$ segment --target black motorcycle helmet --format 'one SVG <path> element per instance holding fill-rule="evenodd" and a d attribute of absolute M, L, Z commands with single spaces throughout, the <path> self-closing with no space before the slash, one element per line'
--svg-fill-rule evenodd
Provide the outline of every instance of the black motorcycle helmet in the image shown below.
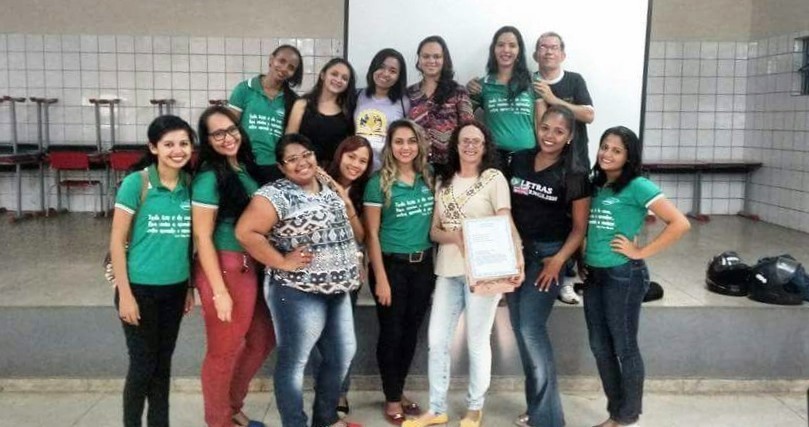
<path fill-rule="evenodd" d="M 743 262 L 737 253 L 733 251 L 727 251 L 715 256 L 708 264 L 706 275 L 706 282 L 708 290 L 717 293 L 730 296 L 744 296 L 748 295 L 749 289 L 749 279 L 751 268 Z"/>
<path fill-rule="evenodd" d="M 800 289 L 791 282 L 802 265 L 790 256 L 778 256 L 774 257 L 763 258 L 753 267 L 750 276 L 750 288 L 749 297 L 753 300 L 769 304 L 786 305 L 800 305 L 803 301 Z"/>

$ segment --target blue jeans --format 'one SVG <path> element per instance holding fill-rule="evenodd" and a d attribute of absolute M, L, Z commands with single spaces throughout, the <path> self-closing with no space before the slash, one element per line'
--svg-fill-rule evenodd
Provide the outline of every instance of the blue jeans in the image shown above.
<path fill-rule="evenodd" d="M 559 292 L 560 279 L 546 292 L 541 291 L 534 285 L 543 267 L 542 259 L 554 255 L 561 249 L 563 242 L 526 242 L 523 252 L 525 261 L 525 280 L 519 288 L 506 296 L 509 308 L 510 318 L 520 354 L 525 376 L 525 393 L 529 426 L 554 427 L 563 426 L 565 422 L 558 385 L 552 346 L 547 332 L 547 321 Z"/>
<path fill-rule="evenodd" d="M 450 380 L 450 347 L 460 315 L 465 312 L 465 326 L 469 357 L 469 380 L 467 402 L 468 410 L 479 410 L 483 407 L 485 396 L 490 384 L 492 358 L 490 336 L 497 308 L 501 295 L 482 295 L 472 294 L 464 276 L 450 277 L 437 276 L 429 325 L 429 358 L 428 371 L 430 395 L 430 410 L 436 414 L 447 413 L 446 398 Z"/>
<path fill-rule="evenodd" d="M 608 400 L 607 409 L 612 419 L 622 424 L 630 424 L 636 422 L 641 414 L 644 376 L 644 365 L 639 349 L 637 340 L 640 310 L 643 298 L 649 287 L 649 275 L 645 262 L 641 260 L 633 260 L 624 264 L 608 268 L 589 268 L 588 284 L 584 289 L 584 307 L 589 336 L 589 343 L 595 359 L 604 390 Z"/>
<path fill-rule="evenodd" d="M 304 370 L 311 352 L 316 345 L 323 350 L 322 359 L 315 381 L 315 397 L 313 406 L 312 427 L 328 426 L 339 420 L 336 412 L 342 381 L 346 375 L 356 350 L 356 341 L 350 297 L 346 294 L 327 295 L 303 292 L 293 288 L 271 283 L 268 277 L 265 286 L 267 301 L 272 315 L 277 343 L 276 348 L 277 360 L 274 372 L 274 392 L 283 427 L 307 427 L 307 417 L 303 408 L 303 388 Z"/>

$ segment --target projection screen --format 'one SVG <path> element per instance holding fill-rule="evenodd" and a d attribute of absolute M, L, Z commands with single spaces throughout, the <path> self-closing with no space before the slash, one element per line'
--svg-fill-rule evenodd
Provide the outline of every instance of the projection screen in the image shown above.
<path fill-rule="evenodd" d="M 565 39 L 567 57 L 562 68 L 584 75 L 596 112 L 594 123 L 588 126 L 590 159 L 594 161 L 598 140 L 603 130 L 616 125 L 624 125 L 641 134 L 642 117 L 650 0 L 624 0 L 615 2 L 599 0 L 576 0 L 558 1 L 536 0 L 346 0 L 346 35 L 345 40 L 347 57 L 358 72 L 358 86 L 364 86 L 366 72 L 373 55 L 382 48 L 391 47 L 400 51 L 406 59 L 409 85 L 419 81 L 420 76 L 415 68 L 416 50 L 419 41 L 430 35 L 441 35 L 447 42 L 456 71 L 456 80 L 464 84 L 471 78 L 483 75 L 492 36 L 499 27 L 509 24 L 517 27 L 525 38 L 528 63 L 532 72 L 538 67 L 531 57 L 537 36 L 546 31 L 555 31 Z"/>

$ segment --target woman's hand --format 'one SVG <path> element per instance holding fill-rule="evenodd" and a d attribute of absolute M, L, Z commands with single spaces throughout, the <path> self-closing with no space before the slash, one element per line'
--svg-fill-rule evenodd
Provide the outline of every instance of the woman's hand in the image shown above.
<path fill-rule="evenodd" d="M 482 86 L 481 82 L 479 78 L 473 78 L 467 83 L 466 88 L 470 95 L 474 96 L 480 94 L 482 91 Z"/>
<path fill-rule="evenodd" d="M 524 265 L 523 261 L 518 264 L 518 269 L 519 273 L 516 275 L 512 276 L 507 280 L 517 287 L 521 286 L 525 278 Z"/>
<path fill-rule="evenodd" d="M 617 235 L 611 242 L 611 247 L 614 252 L 619 253 L 633 260 L 642 259 L 641 249 L 632 241 L 622 235 Z"/>
<path fill-rule="evenodd" d="M 295 249 L 284 256 L 284 262 L 281 269 L 287 271 L 293 271 L 298 270 L 307 266 L 310 264 L 314 256 L 309 246 L 300 246 Z"/>
<path fill-rule="evenodd" d="M 351 212 L 355 212 L 353 205 L 347 190 L 329 175 L 325 170 L 318 166 L 316 170 L 316 175 L 321 181 L 325 185 L 337 193 L 340 198 L 342 199 L 346 206 L 347 211 L 351 214 Z"/>
<path fill-rule="evenodd" d="M 540 273 L 535 282 L 535 286 L 542 292 L 547 292 L 553 284 L 557 284 L 560 271 L 566 261 L 555 256 L 545 258 L 542 260 L 543 268 Z"/>
<path fill-rule="evenodd" d="M 133 295 L 124 296 L 123 294 L 119 293 L 119 317 L 126 323 L 138 327 L 140 318 L 139 309 L 138 305 Z"/>
<path fill-rule="evenodd" d="M 217 313 L 217 317 L 220 321 L 225 322 L 230 322 L 231 320 L 233 304 L 232 299 L 227 290 L 220 294 L 215 294 L 213 297 L 214 306 Z"/>
<path fill-rule="evenodd" d="M 187 315 L 191 313 L 195 304 L 194 292 L 194 288 L 193 287 L 189 287 L 187 293 L 184 308 L 184 315 Z"/>
<path fill-rule="evenodd" d="M 392 302 L 391 289 L 389 283 L 385 280 L 380 280 L 377 276 L 377 280 L 375 286 L 375 294 L 380 305 L 385 306 L 390 306 Z"/>

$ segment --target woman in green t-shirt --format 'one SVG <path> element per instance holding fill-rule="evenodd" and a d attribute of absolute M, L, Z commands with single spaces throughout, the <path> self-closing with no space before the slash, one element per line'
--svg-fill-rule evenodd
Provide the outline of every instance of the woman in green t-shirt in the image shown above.
<path fill-rule="evenodd" d="M 250 201 L 250 197 L 257 189 L 257 167 L 249 139 L 232 110 L 222 106 L 213 106 L 204 111 L 199 120 L 200 154 L 199 167 L 193 183 L 192 210 L 194 240 L 197 248 L 197 257 L 194 267 L 195 284 L 199 294 L 205 324 L 207 348 L 201 374 L 206 424 L 210 426 L 247 426 L 251 421 L 241 410 L 251 380 L 275 345 L 274 333 L 268 310 L 259 291 L 257 264 L 237 241 L 234 232 L 234 225 Z M 251 426 L 261 425 L 254 421 Z"/>
<path fill-rule="evenodd" d="M 270 55 L 267 73 L 261 74 L 241 82 L 233 90 L 228 101 L 228 107 L 235 111 L 242 127 L 250 137 L 258 168 L 257 181 L 261 184 L 282 178 L 282 174 L 278 168 L 275 153 L 275 147 L 279 138 L 283 135 L 293 106 L 298 97 L 294 89 L 301 85 L 303 75 L 302 56 L 298 49 L 291 45 L 285 44 L 276 48 Z"/>
<path fill-rule="evenodd" d="M 636 424 L 642 409 L 644 366 L 637 341 L 639 317 L 642 300 L 649 286 L 649 275 L 644 259 L 657 254 L 680 239 L 690 229 L 690 223 L 651 181 L 641 176 L 641 144 L 634 132 L 622 125 L 605 130 L 602 136 L 593 173 L 594 194 L 591 204 L 584 256 L 586 268 L 581 272 L 587 284 L 584 293 L 584 308 L 590 343 L 608 402 L 609 418 L 597 427 L 616 427 Z M 666 224 L 662 231 L 645 246 L 638 246 L 636 236 L 641 232 L 648 209 Z"/>
<path fill-rule="evenodd" d="M 502 168 L 508 168 L 512 154 L 518 151 L 536 148 L 535 124 L 538 120 L 535 105 L 536 97 L 531 84 L 531 76 L 527 63 L 523 38 L 518 29 L 511 26 L 504 26 L 496 31 L 490 45 L 485 77 L 471 80 L 467 85 L 474 107 L 483 109 L 485 123 L 492 133 L 500 158 Z"/>
<path fill-rule="evenodd" d="M 418 405 L 403 396 L 405 382 L 415 350 L 419 328 L 429 306 L 434 284 L 432 245 L 429 236 L 433 206 L 432 174 L 427 165 L 428 148 L 421 127 L 409 120 L 397 120 L 390 125 L 383 150 L 382 168 L 373 175 L 366 187 L 364 197 L 364 219 L 368 252 L 375 280 L 370 280 L 376 298 L 379 323 L 379 334 L 376 353 L 386 401 L 384 413 L 389 423 L 402 424 L 406 415 L 421 415 Z"/>
<path fill-rule="evenodd" d="M 110 237 L 110 253 L 116 285 L 115 302 L 124 329 L 129 357 L 129 365 L 123 392 L 123 412 L 124 426 L 140 426 L 144 405 L 148 400 L 148 417 L 150 425 L 168 425 L 171 360 L 183 315 L 189 313 L 194 305 L 193 290 L 189 285 L 189 246 L 191 241 L 189 182 L 185 169 L 191 159 L 195 134 L 187 122 L 176 116 L 166 115 L 155 119 L 148 128 L 148 153 L 143 160 L 133 167 L 134 172 L 125 177 L 117 193 Z"/>

